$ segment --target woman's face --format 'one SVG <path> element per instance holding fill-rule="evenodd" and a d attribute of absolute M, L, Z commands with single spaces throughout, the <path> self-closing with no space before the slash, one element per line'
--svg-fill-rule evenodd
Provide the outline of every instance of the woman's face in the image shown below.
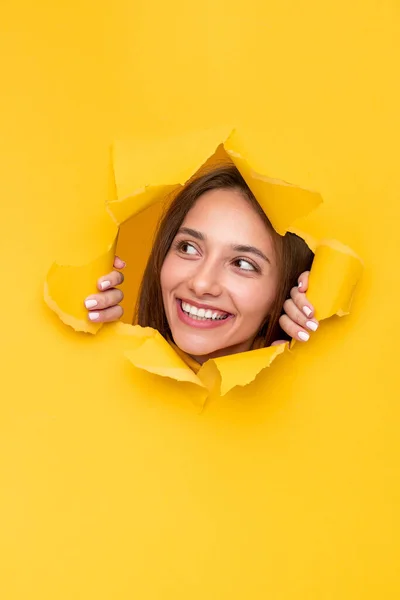
<path fill-rule="evenodd" d="M 188 213 L 169 250 L 161 270 L 161 284 L 165 311 L 174 341 L 181 350 L 203 362 L 208 359 L 249 350 L 266 317 L 270 313 L 278 287 L 278 266 L 272 235 L 260 216 L 238 190 L 226 189 L 214 189 L 203 194 Z"/>

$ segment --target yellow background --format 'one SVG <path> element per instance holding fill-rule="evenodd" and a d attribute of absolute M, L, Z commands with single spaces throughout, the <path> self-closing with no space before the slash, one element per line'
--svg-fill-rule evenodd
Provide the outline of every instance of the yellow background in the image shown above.
<path fill-rule="evenodd" d="M 0 594 L 5 600 L 90 598 L 103 599 L 366 599 L 399 598 L 399 376 L 397 338 L 399 319 L 399 114 L 400 5 L 397 0 L 260 1 L 125 1 L 14 2 L 2 0 L 0 25 L 1 339 L 0 480 Z M 104 204 L 110 193 L 110 145 L 113 139 L 135 135 L 163 136 L 227 123 L 254 130 L 253 148 L 266 173 L 321 192 L 325 203 L 311 219 L 310 231 L 338 238 L 364 258 L 365 270 L 349 317 L 327 321 L 307 345 L 298 345 L 261 375 L 255 384 L 211 403 L 199 417 L 188 397 L 188 388 L 171 382 L 167 399 L 157 378 L 136 371 L 120 355 L 128 340 L 112 336 L 108 327 L 95 336 L 73 333 L 42 302 L 42 283 L 51 261 L 89 247 L 107 228 Z"/>

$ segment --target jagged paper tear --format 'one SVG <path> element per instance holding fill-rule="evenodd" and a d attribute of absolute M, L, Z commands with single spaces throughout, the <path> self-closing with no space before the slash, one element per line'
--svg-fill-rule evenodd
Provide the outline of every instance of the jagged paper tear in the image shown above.
<path fill-rule="evenodd" d="M 48 273 L 45 284 L 45 301 L 58 315 L 62 321 L 77 330 L 95 334 L 103 325 L 89 322 L 83 301 L 85 297 L 94 292 L 97 278 L 112 270 L 119 225 L 157 203 L 163 203 L 175 193 L 202 168 L 218 164 L 221 160 L 230 161 L 236 165 L 276 230 L 283 235 L 287 231 L 296 231 L 295 223 L 316 208 L 323 201 L 319 194 L 255 171 L 247 158 L 244 145 L 238 134 L 225 128 L 189 134 L 164 140 L 134 140 L 115 142 L 113 150 L 113 163 L 117 197 L 107 203 L 106 207 L 116 226 L 111 239 L 101 241 L 102 252 L 91 263 L 75 266 L 53 264 Z M 223 395 L 237 386 L 246 386 L 279 355 L 285 351 L 288 343 L 207 361 L 195 372 L 158 332 L 147 328 L 145 336 L 141 328 L 130 325 L 132 337 L 141 337 L 141 343 L 125 353 L 134 366 L 159 376 L 195 385 L 206 392 L 201 396 L 204 403 L 208 393 L 216 391 Z M 315 308 L 317 319 L 321 320 L 336 314 L 340 316 L 348 314 L 355 286 L 361 274 L 362 263 L 352 250 L 333 240 L 322 240 L 314 244 L 315 257 L 310 276 L 308 298 Z M 303 236 L 309 244 L 307 231 Z"/>

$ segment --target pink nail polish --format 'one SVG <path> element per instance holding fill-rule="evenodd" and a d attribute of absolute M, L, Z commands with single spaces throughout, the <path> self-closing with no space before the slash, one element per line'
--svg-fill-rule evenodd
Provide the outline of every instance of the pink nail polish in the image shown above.
<path fill-rule="evenodd" d="M 90 309 L 96 307 L 98 303 L 97 300 L 93 299 L 89 299 L 85 301 L 85 305 L 87 309 Z"/>
<path fill-rule="evenodd" d="M 315 331 L 318 329 L 319 324 L 313 321 L 308 321 L 307 320 L 306 325 L 310 330 Z"/>
<path fill-rule="evenodd" d="M 303 341 L 308 341 L 310 336 L 305 332 L 299 332 L 298 335 L 299 339 Z"/>

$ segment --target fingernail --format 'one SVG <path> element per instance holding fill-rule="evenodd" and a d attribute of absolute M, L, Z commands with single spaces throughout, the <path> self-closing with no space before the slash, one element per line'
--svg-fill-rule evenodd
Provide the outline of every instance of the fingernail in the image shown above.
<path fill-rule="evenodd" d="M 90 312 L 89 315 L 88 314 L 90 320 L 92 321 L 96 320 L 99 316 L 99 312 Z"/>
<path fill-rule="evenodd" d="M 307 306 L 304 306 L 303 309 L 304 314 L 308 317 L 312 314 L 312 310 Z"/>
<path fill-rule="evenodd" d="M 308 341 L 310 336 L 309 335 L 308 333 L 300 331 L 298 334 L 299 339 L 303 341 Z"/>
<path fill-rule="evenodd" d="M 100 288 L 103 290 L 111 286 L 111 282 L 107 280 L 108 281 L 104 281 L 100 283 Z"/>
<path fill-rule="evenodd" d="M 298 284 L 298 288 L 301 288 L 303 285 L 304 284 L 300 281 Z"/>
<path fill-rule="evenodd" d="M 97 300 L 93 299 L 87 299 L 89 300 L 85 300 L 85 305 L 87 309 L 95 308 L 94 307 L 98 304 Z"/>
<path fill-rule="evenodd" d="M 306 324 L 307 328 L 313 331 L 316 331 L 318 328 L 319 324 L 313 321 L 307 321 Z"/>

